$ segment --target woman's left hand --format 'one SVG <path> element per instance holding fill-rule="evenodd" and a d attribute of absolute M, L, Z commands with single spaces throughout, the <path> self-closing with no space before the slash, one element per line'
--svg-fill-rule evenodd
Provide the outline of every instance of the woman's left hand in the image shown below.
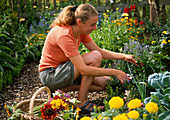
<path fill-rule="evenodd" d="M 125 61 L 127 61 L 127 62 L 135 64 L 137 66 L 139 66 L 137 63 L 138 62 L 134 59 L 133 55 L 125 55 Z M 145 65 L 143 63 L 139 62 L 140 66 L 142 66 Z M 138 57 L 137 59 L 140 61 L 140 59 Z"/>

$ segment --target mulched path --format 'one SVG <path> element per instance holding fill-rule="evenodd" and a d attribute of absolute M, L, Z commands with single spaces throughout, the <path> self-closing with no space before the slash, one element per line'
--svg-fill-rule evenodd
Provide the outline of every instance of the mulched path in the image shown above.
<path fill-rule="evenodd" d="M 14 80 L 13 79 L 13 84 L 9 85 L 0 92 L 0 120 L 7 120 L 7 116 L 8 116 L 5 109 L 4 108 L 5 103 L 7 105 L 13 106 L 20 102 L 24 100 L 30 99 L 35 92 L 41 87 L 43 86 L 40 81 L 39 77 L 38 68 L 38 63 L 32 62 L 34 63 L 29 63 L 24 66 L 19 77 Z M 92 101 L 100 102 L 104 101 L 102 100 L 107 97 L 105 90 L 100 92 L 89 92 L 88 95 L 88 99 Z M 78 91 L 74 91 L 76 92 L 68 92 L 67 95 L 68 93 L 71 97 L 72 98 L 77 98 L 78 94 Z M 42 92 L 42 94 L 38 95 L 37 98 L 46 98 L 48 97 L 46 92 Z"/>

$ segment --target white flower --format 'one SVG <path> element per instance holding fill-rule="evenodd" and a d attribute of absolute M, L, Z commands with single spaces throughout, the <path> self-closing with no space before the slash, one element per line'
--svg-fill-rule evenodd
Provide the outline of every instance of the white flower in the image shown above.
<path fill-rule="evenodd" d="M 75 98 L 71 99 L 69 99 L 70 102 L 74 104 L 80 103 L 80 101 Z"/>

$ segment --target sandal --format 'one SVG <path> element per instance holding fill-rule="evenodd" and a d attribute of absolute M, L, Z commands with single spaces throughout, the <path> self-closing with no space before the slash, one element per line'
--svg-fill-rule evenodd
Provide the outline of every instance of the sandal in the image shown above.
<path fill-rule="evenodd" d="M 80 108 L 81 109 L 81 113 L 90 113 L 90 112 L 94 112 L 94 107 L 93 107 L 94 105 L 93 103 L 90 103 L 90 101 L 88 101 Z M 97 108 L 99 105 L 97 104 L 95 105 Z M 104 108 L 99 111 L 103 111 L 104 109 Z M 85 108 L 87 106 L 89 107 L 87 109 Z M 90 106 L 89 103 L 90 103 Z M 89 106 L 88 105 L 89 105 Z M 92 108 L 93 107 L 93 108 Z M 91 108 L 92 108 L 92 109 Z"/>

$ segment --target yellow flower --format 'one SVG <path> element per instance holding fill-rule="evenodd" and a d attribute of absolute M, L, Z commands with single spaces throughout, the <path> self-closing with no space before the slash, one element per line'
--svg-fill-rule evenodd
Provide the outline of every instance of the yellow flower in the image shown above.
<path fill-rule="evenodd" d="M 33 43 L 30 43 L 30 45 L 33 45 Z"/>
<path fill-rule="evenodd" d="M 147 115 L 148 114 L 143 114 L 143 119 L 146 119 Z"/>
<path fill-rule="evenodd" d="M 138 119 L 139 115 L 139 112 L 134 110 L 135 111 L 129 111 L 131 112 L 127 113 L 127 116 L 132 119 Z"/>
<path fill-rule="evenodd" d="M 136 32 L 139 33 L 139 31 Z"/>
<path fill-rule="evenodd" d="M 112 97 L 109 101 L 109 105 L 111 109 L 113 108 L 117 109 L 121 108 L 124 104 L 124 100 L 122 98 L 118 97 Z"/>
<path fill-rule="evenodd" d="M 167 41 L 170 42 L 170 40 Z"/>
<path fill-rule="evenodd" d="M 125 17 L 126 21 L 128 18 L 129 17 Z"/>
<path fill-rule="evenodd" d="M 145 30 L 145 28 L 142 29 Z"/>
<path fill-rule="evenodd" d="M 113 120 L 129 120 L 126 116 L 125 114 L 119 114 L 118 116 L 114 117 L 113 116 Z"/>
<path fill-rule="evenodd" d="M 133 21 L 132 17 L 131 19 L 130 17 L 129 21 Z"/>
<path fill-rule="evenodd" d="M 61 104 L 63 103 L 62 99 L 58 99 L 56 100 L 52 100 L 50 104 L 53 106 L 50 106 L 54 109 L 59 109 Z"/>
<path fill-rule="evenodd" d="M 109 12 L 109 10 L 106 11 Z"/>
<path fill-rule="evenodd" d="M 123 21 L 126 19 L 122 18 L 119 20 Z"/>
<path fill-rule="evenodd" d="M 105 13 L 103 13 L 103 15 L 108 15 Z"/>
<path fill-rule="evenodd" d="M 91 120 L 91 118 L 89 117 L 84 117 L 79 120 Z"/>
<path fill-rule="evenodd" d="M 38 7 L 34 5 L 33 8 L 37 8 Z"/>
<path fill-rule="evenodd" d="M 151 41 L 151 45 L 152 44 L 156 43 L 156 41 Z"/>
<path fill-rule="evenodd" d="M 127 105 L 128 105 L 128 108 L 133 109 L 135 109 L 141 106 L 141 100 L 137 99 L 135 99 L 131 100 Z"/>
<path fill-rule="evenodd" d="M 19 21 L 25 21 L 25 18 L 20 18 Z"/>
<path fill-rule="evenodd" d="M 161 33 L 166 34 L 167 34 L 167 31 L 164 31 Z"/>
<path fill-rule="evenodd" d="M 130 15 L 127 13 L 124 13 L 121 15 L 126 17 Z"/>
<path fill-rule="evenodd" d="M 138 37 L 138 35 L 135 36 Z"/>
<path fill-rule="evenodd" d="M 158 105 L 156 103 L 152 102 L 148 103 L 147 103 L 145 107 L 146 110 L 150 113 L 157 113 L 158 109 Z"/>
<path fill-rule="evenodd" d="M 119 10 L 119 8 L 116 8 L 116 10 Z"/>
<path fill-rule="evenodd" d="M 161 42 L 167 44 L 166 40 L 165 39 Z"/>

